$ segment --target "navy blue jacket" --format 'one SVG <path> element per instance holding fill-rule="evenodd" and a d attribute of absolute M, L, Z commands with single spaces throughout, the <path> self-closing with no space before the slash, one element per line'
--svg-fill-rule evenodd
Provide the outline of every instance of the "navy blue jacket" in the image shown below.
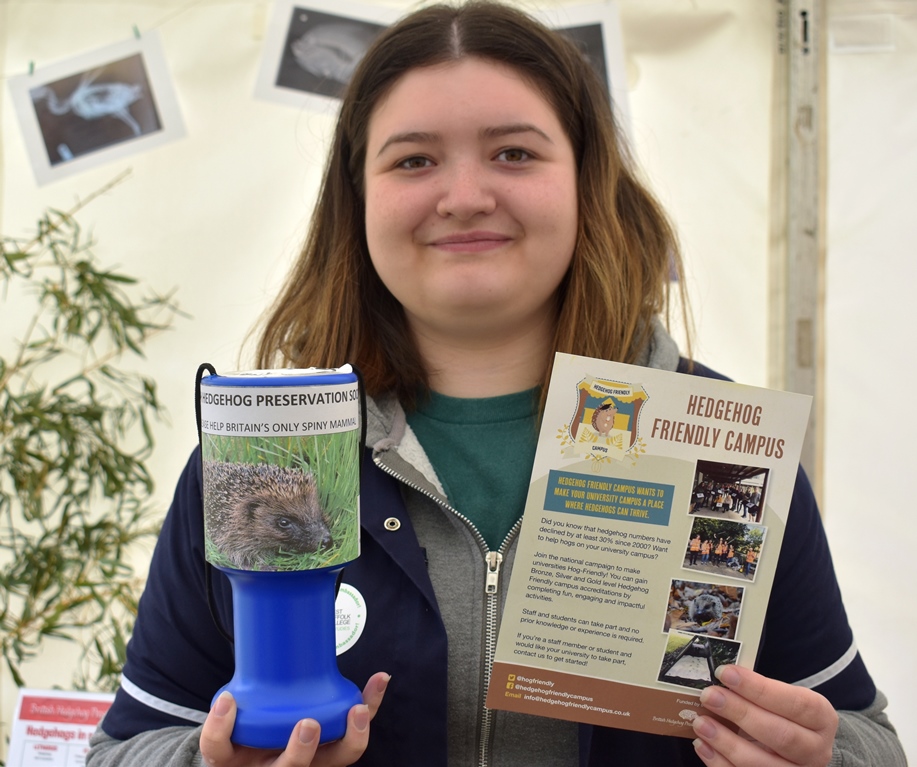
<path fill-rule="evenodd" d="M 365 766 L 417 765 L 446 767 L 447 638 L 426 569 L 425 557 L 409 521 L 398 482 L 376 467 L 367 449 L 361 491 L 361 556 L 344 570 L 344 581 L 357 587 L 371 607 L 360 641 L 337 659 L 341 672 L 361 688 L 372 674 L 383 669 L 393 675 L 384 702 L 372 724 L 370 745 L 358 764 Z M 152 559 L 150 575 L 128 651 L 124 677 L 145 695 L 130 694 L 121 689 L 101 728 L 111 737 L 123 740 L 145 730 L 195 723 L 195 717 L 181 715 L 184 708 L 200 712 L 196 722 L 202 721 L 215 691 L 233 676 L 233 650 L 211 617 L 205 578 L 200 453 L 195 451 L 183 472 Z M 876 690 L 858 652 L 844 665 L 835 661 L 855 651 L 823 528 L 809 482 L 799 471 L 755 670 L 791 684 L 829 670 L 824 681 L 814 687 L 839 709 L 862 710 L 872 703 Z M 580 764 L 594 767 L 616 765 L 701 765 L 690 740 L 580 725 Z M 229 632 L 233 628 L 230 582 L 213 569 L 212 604 L 217 619 Z M 401 528 L 393 533 L 382 526 L 388 516 L 401 519 Z M 692 374 L 721 377 L 696 363 Z"/>

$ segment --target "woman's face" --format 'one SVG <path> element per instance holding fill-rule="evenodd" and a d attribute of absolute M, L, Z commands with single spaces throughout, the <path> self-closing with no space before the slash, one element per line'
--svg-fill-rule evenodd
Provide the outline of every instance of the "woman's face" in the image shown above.
<path fill-rule="evenodd" d="M 555 293 L 571 262 L 577 231 L 577 183 L 574 151 L 554 111 L 541 93 L 511 68 L 484 59 L 466 58 L 458 62 L 412 70 L 404 75 L 374 109 L 369 124 L 365 174 L 366 233 L 371 261 L 384 284 L 403 306 L 412 329 L 430 338 L 449 336 L 485 337 L 523 331 L 534 323 L 553 322 Z"/>

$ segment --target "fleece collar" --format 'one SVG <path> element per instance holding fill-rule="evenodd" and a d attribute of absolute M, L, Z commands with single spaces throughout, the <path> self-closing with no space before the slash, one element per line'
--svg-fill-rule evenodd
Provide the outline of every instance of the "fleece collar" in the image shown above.
<path fill-rule="evenodd" d="M 445 496 L 442 486 L 422 447 L 407 423 L 404 410 L 394 397 L 385 396 L 377 399 L 369 398 L 367 404 L 367 446 L 372 447 L 375 459 L 387 453 L 386 460 L 399 459 L 413 469 L 440 495 Z M 676 371 L 679 361 L 679 351 L 677 345 L 658 318 L 654 318 L 652 332 L 649 341 L 635 361 L 637 365 L 656 369 Z"/>

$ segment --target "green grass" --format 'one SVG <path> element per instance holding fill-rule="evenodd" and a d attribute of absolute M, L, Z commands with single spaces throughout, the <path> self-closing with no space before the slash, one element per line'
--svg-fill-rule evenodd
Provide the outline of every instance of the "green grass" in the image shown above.
<path fill-rule="evenodd" d="M 296 555 L 281 553 L 265 567 L 272 570 L 292 570 L 317 569 L 342 565 L 356 558 L 359 553 L 359 524 L 358 503 L 360 460 L 360 429 L 345 432 L 302 437 L 236 437 L 202 434 L 202 453 L 205 461 L 252 464 L 270 464 L 312 472 L 334 543 L 328 550 Z M 226 566 L 226 561 L 207 539 L 206 550 L 208 559 L 215 565 Z"/>

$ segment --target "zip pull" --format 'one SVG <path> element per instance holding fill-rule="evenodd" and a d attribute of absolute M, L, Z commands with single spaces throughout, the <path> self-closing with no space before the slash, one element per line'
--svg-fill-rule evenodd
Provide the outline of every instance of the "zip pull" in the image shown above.
<path fill-rule="evenodd" d="M 485 594 L 495 594 L 498 588 L 500 567 L 503 560 L 502 553 L 490 551 L 485 557 L 488 570 L 486 578 L 486 583 Z"/>

